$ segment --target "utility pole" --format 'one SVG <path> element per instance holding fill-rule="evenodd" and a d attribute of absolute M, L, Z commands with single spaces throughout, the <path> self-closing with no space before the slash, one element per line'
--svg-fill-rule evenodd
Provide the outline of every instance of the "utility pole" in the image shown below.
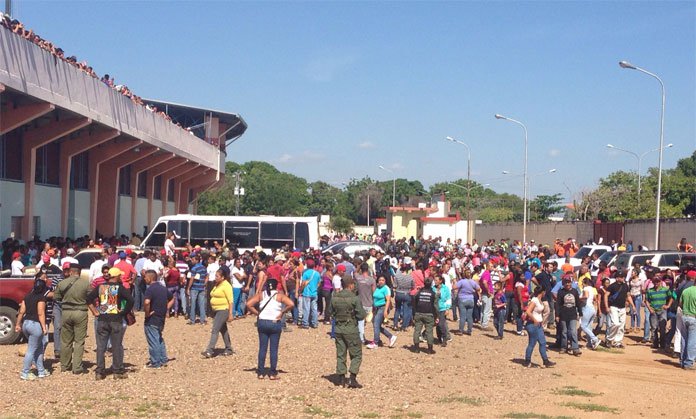
<path fill-rule="evenodd" d="M 12 16 L 12 0 L 5 0 L 5 14 L 9 16 Z"/>
<path fill-rule="evenodd" d="M 236 206 L 235 215 L 239 217 L 240 200 L 240 196 L 245 194 L 244 193 L 244 188 L 240 188 L 240 175 L 244 173 L 245 172 L 239 171 L 234 172 L 235 178 L 235 183 L 234 194 L 236 197 Z"/>
<path fill-rule="evenodd" d="M 367 225 L 369 228 L 370 224 L 370 192 L 369 187 L 368 185 L 367 196 Z"/>

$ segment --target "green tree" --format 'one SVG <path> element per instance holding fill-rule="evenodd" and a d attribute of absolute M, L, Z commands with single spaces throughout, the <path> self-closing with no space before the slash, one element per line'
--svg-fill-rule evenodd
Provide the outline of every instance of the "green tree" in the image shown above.
<path fill-rule="evenodd" d="M 538 195 L 531 203 L 530 208 L 531 210 L 530 215 L 530 219 L 540 221 L 544 221 L 548 220 L 548 217 L 554 214 L 561 212 L 563 209 L 562 200 L 562 196 L 559 192 L 553 195 Z"/>
<path fill-rule="evenodd" d="M 344 234 L 352 232 L 355 225 L 353 221 L 346 217 L 342 216 L 332 216 L 329 223 L 329 228 L 334 231 L 338 233 Z"/>

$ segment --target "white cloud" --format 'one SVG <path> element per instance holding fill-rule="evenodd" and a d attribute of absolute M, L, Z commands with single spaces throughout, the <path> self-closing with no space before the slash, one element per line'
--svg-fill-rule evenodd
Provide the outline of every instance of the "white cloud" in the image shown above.
<path fill-rule="evenodd" d="M 345 54 L 343 55 L 338 55 L 318 57 L 311 60 L 306 66 L 304 70 L 305 75 L 310 79 L 317 82 L 330 82 L 341 72 L 349 67 L 356 61 L 356 57 L 353 55 Z"/>
<path fill-rule="evenodd" d="M 559 149 L 550 149 L 548 152 L 549 156 L 553 157 L 557 157 L 560 156 L 561 152 Z"/>
<path fill-rule="evenodd" d="M 376 148 L 376 146 L 373 142 L 369 141 L 365 141 L 358 144 L 357 147 L 361 149 L 371 149 Z"/>
<path fill-rule="evenodd" d="M 306 150 L 299 154 L 291 154 L 287 153 L 283 154 L 275 160 L 277 163 L 288 164 L 293 164 L 311 162 L 319 161 L 325 158 L 324 154 L 309 150 Z"/>

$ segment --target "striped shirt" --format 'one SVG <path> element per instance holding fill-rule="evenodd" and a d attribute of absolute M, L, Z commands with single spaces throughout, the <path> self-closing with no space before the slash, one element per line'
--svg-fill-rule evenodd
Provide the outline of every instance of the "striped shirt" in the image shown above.
<path fill-rule="evenodd" d="M 647 290 L 647 298 L 648 302 L 655 312 L 663 312 L 663 307 L 666 303 L 669 295 L 670 289 L 665 286 L 661 286 L 656 289 L 654 288 Z"/>
<path fill-rule="evenodd" d="M 205 291 L 205 281 L 208 275 L 206 267 L 199 263 L 190 268 L 190 270 L 192 281 L 191 290 L 200 291 Z"/>

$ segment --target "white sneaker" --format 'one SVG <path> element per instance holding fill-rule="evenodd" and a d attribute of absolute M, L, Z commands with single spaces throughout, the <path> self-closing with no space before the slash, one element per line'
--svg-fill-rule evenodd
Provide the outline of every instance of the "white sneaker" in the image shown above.
<path fill-rule="evenodd" d="M 369 343 L 366 347 L 369 349 L 375 349 L 379 346 L 373 342 Z"/>
<path fill-rule="evenodd" d="M 389 346 L 391 348 L 393 348 L 395 344 L 397 339 L 397 335 L 392 335 L 391 339 L 390 337 Z"/>

